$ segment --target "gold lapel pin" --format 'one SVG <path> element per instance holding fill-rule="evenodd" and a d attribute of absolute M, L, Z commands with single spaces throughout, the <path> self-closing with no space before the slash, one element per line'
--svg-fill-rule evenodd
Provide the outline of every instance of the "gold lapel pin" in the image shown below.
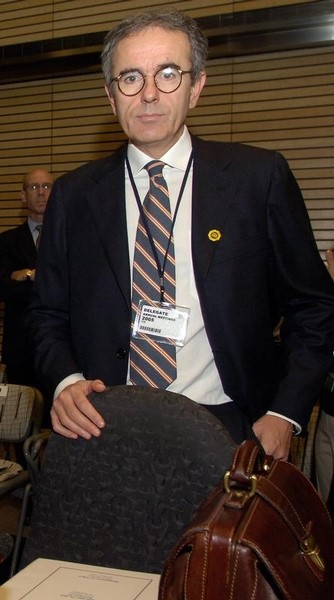
<path fill-rule="evenodd" d="M 210 230 L 208 234 L 208 237 L 210 241 L 215 242 L 219 241 L 221 239 L 222 235 L 220 231 L 216 229 L 212 229 L 214 230 Z"/>

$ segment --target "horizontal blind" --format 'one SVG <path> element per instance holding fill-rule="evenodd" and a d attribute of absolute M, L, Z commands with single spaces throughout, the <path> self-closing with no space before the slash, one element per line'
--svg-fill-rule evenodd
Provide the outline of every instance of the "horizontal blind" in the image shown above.
<path fill-rule="evenodd" d="M 234 12 L 239 11 L 245 11 L 258 10 L 268 8 L 274 8 L 287 6 L 291 6 L 300 4 L 304 4 L 312 2 L 314 0 L 284 0 L 286 1 L 276 0 L 271 1 L 269 0 L 233 0 L 233 6 Z"/>
<path fill-rule="evenodd" d="M 46 39 L 53 37 L 53 0 L 20 0 L 6 1 L 0 0 L 0 12 L 1 16 L 0 23 L 0 46 L 15 44 Z"/>
<path fill-rule="evenodd" d="M 201 0 L 185 0 L 181 3 L 160 1 L 154 2 L 147 0 L 128 0 L 112 2 L 108 0 L 92 2 L 92 0 L 0 0 L 0 46 L 95 32 L 104 31 L 131 13 L 150 8 L 160 7 L 175 6 L 197 18 L 205 16 L 269 8 L 274 8 L 297 5 L 312 2 L 312 0 L 241 0 L 209 0 L 205 3 Z"/>
<path fill-rule="evenodd" d="M 0 88 L 0 231 L 7 229 L 23 221 L 27 213 L 22 207 L 20 194 L 22 187 L 22 180 L 25 173 L 36 166 L 40 166 L 49 170 L 52 165 L 52 118 L 53 95 L 51 80 L 43 82 L 2 86 Z"/>

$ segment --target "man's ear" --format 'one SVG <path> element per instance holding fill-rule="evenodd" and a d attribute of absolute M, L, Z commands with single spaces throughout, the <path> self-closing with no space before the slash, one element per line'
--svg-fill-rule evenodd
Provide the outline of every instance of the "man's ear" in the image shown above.
<path fill-rule="evenodd" d="M 203 72 L 201 72 L 198 78 L 194 84 L 192 86 L 190 92 L 189 107 L 190 109 L 194 108 L 197 104 L 199 98 L 206 81 L 206 74 L 203 70 Z"/>
<path fill-rule="evenodd" d="M 26 195 L 25 191 L 23 189 L 21 192 L 21 199 L 23 203 L 26 203 L 27 202 Z"/>
<path fill-rule="evenodd" d="M 106 84 L 104 88 L 106 93 L 109 100 L 109 102 L 112 108 L 113 113 L 116 117 L 117 114 L 114 97 L 110 92 L 110 91 L 107 85 Z"/>

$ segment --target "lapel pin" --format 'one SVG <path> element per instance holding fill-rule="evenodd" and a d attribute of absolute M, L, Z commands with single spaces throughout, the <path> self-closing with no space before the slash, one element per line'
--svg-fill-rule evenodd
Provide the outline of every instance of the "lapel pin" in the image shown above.
<path fill-rule="evenodd" d="M 220 231 L 216 229 L 212 229 L 214 230 L 210 230 L 208 234 L 208 237 L 210 241 L 215 242 L 219 241 L 221 239 L 222 235 Z"/>

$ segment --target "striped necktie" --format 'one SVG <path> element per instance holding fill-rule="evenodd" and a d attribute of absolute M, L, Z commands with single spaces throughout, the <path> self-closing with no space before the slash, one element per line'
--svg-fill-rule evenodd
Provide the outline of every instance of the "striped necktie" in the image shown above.
<path fill-rule="evenodd" d="M 164 301 L 175 305 L 175 276 L 174 239 L 171 235 L 172 223 L 168 188 L 162 173 L 164 162 L 153 160 L 144 167 L 148 172 L 150 180 L 150 187 L 143 204 L 143 210 L 146 217 L 146 221 L 154 243 L 161 268 L 165 265 L 163 281 L 164 285 Z M 130 352 L 130 380 L 135 385 L 142 385 L 164 389 L 169 386 L 176 377 L 176 349 L 174 345 L 156 342 L 154 338 L 146 337 L 144 338 L 132 338 Z M 132 303 L 132 324 L 138 311 L 139 300 L 159 301 L 161 292 L 160 279 L 156 262 L 150 241 L 142 218 L 140 215 L 136 237 L 133 270 Z"/>

